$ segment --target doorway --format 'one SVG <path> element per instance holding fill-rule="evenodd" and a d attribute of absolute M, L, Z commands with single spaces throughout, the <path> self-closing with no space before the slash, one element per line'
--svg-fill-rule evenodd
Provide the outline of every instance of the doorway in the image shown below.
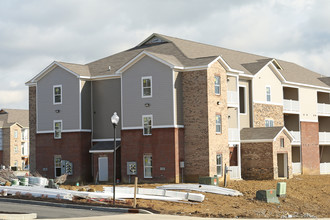
<path fill-rule="evenodd" d="M 108 181 L 108 157 L 99 157 L 98 160 L 98 165 L 99 177 L 99 181 Z"/>
<path fill-rule="evenodd" d="M 285 153 L 279 153 L 278 155 L 277 153 L 277 158 L 278 174 L 278 178 L 287 178 L 288 176 L 288 155 Z"/>

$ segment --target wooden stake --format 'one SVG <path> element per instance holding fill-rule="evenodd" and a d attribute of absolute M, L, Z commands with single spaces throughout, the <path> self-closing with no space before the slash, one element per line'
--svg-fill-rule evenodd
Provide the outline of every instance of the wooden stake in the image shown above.
<path fill-rule="evenodd" d="M 136 208 L 136 199 L 137 189 L 138 177 L 135 177 L 134 190 L 134 201 L 133 208 Z"/>

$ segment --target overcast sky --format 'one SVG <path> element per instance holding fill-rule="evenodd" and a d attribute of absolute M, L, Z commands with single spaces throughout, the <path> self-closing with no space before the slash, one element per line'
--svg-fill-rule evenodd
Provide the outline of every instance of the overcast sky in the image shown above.
<path fill-rule="evenodd" d="M 0 108 L 28 108 L 28 89 L 24 84 L 55 60 L 84 64 L 135 46 L 153 33 L 158 33 L 228 48 L 291 61 L 325 75 L 330 75 L 330 1 L 326 0 L 190 0 L 58 0 L 49 1 L 41 0 L 22 1 L 18 0 L 0 0 Z"/>

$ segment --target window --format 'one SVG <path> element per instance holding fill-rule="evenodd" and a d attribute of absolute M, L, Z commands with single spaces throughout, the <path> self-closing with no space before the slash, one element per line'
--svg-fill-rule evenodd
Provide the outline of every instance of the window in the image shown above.
<path fill-rule="evenodd" d="M 220 76 L 216 76 L 214 77 L 215 85 L 215 93 L 216 95 L 220 95 Z"/>
<path fill-rule="evenodd" d="M 62 104 L 62 85 L 56 85 L 54 86 L 53 87 L 53 104 Z"/>
<path fill-rule="evenodd" d="M 16 144 L 14 147 L 14 153 L 18 153 L 18 146 Z"/>
<path fill-rule="evenodd" d="M 61 160 L 62 162 L 61 157 L 61 155 L 54 155 L 54 163 L 55 167 L 54 165 L 55 169 L 55 177 L 61 176 L 62 172 L 61 171 Z"/>
<path fill-rule="evenodd" d="M 62 127 L 62 121 L 54 121 L 54 138 L 57 139 L 61 139 Z"/>
<path fill-rule="evenodd" d="M 152 155 L 148 154 L 149 155 L 144 155 L 144 178 L 152 178 Z"/>
<path fill-rule="evenodd" d="M 280 147 L 283 148 L 284 148 L 284 138 L 280 138 Z"/>
<path fill-rule="evenodd" d="M 217 154 L 216 156 L 216 160 L 217 174 L 218 176 L 222 176 L 222 156 L 221 154 Z"/>
<path fill-rule="evenodd" d="M 274 121 L 271 119 L 266 119 L 265 122 L 265 127 L 274 127 Z"/>
<path fill-rule="evenodd" d="M 222 130 L 221 125 L 221 115 L 216 115 L 216 133 L 221 133 L 221 128 Z"/>
<path fill-rule="evenodd" d="M 14 130 L 14 138 L 18 138 L 18 130 Z"/>
<path fill-rule="evenodd" d="M 151 135 L 152 123 L 152 115 L 144 115 L 143 117 L 142 115 L 143 123 L 143 135 Z"/>
<path fill-rule="evenodd" d="M 3 142 L 2 139 L 3 141 L 2 136 L 2 128 L 0 128 L 0 150 L 4 149 L 3 148 Z"/>
<path fill-rule="evenodd" d="M 152 77 L 150 76 L 148 77 L 142 77 L 142 98 L 145 98 L 152 97 Z"/>
<path fill-rule="evenodd" d="M 246 87 L 244 87 L 240 86 L 239 89 L 239 101 L 240 113 L 242 114 L 246 114 L 246 90 L 245 92 Z"/>
<path fill-rule="evenodd" d="M 270 86 L 266 86 L 266 101 L 269 102 L 271 101 L 271 87 Z"/>

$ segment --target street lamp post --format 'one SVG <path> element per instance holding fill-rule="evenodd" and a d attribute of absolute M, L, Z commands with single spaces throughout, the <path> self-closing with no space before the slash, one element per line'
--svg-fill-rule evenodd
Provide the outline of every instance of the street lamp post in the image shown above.
<path fill-rule="evenodd" d="M 113 204 L 115 207 L 115 193 L 116 177 L 116 128 L 118 124 L 119 120 L 119 117 L 115 111 L 112 117 L 111 116 L 111 121 L 113 125 L 114 131 L 114 144 L 113 161 Z"/>

